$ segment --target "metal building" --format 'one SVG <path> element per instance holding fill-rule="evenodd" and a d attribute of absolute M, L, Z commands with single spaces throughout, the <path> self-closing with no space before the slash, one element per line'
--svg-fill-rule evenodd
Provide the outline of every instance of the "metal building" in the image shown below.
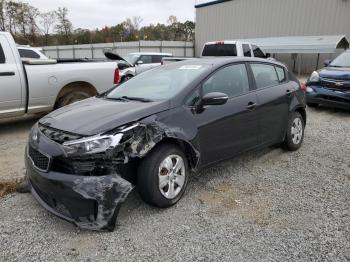
<path fill-rule="evenodd" d="M 346 35 L 349 39 L 350 35 L 350 0 L 218 0 L 196 5 L 196 40 L 195 44 L 196 52 L 196 56 L 200 55 L 203 44 L 208 41 L 232 39 L 239 39 L 267 37 L 292 36 L 311 36 L 334 35 Z M 322 54 L 317 65 L 317 55 L 303 54 L 303 58 L 302 71 L 306 73 L 312 71 L 321 66 L 323 60 L 333 58 L 335 54 Z M 276 58 L 288 64 L 289 67 L 293 67 L 295 55 L 287 54 L 277 54 Z"/>

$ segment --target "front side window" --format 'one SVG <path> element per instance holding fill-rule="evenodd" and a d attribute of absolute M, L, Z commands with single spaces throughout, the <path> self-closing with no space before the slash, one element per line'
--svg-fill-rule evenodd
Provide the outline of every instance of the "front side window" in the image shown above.
<path fill-rule="evenodd" d="M 244 56 L 247 57 L 251 57 L 251 53 L 250 46 L 247 44 L 243 44 L 243 48 Z"/>
<path fill-rule="evenodd" d="M 40 55 L 35 52 L 31 50 L 25 49 L 18 49 L 19 53 L 21 58 L 28 58 L 39 59 L 40 57 Z"/>
<path fill-rule="evenodd" d="M 276 85 L 279 84 L 279 80 L 274 66 L 269 64 L 251 64 L 251 68 L 254 76 L 257 88 L 258 89 Z"/>
<path fill-rule="evenodd" d="M 0 45 L 0 64 L 6 63 L 5 62 L 5 57 L 1 44 Z"/>
<path fill-rule="evenodd" d="M 261 51 L 262 50 L 255 45 L 252 45 L 253 53 L 254 53 L 254 57 L 261 58 L 265 58 L 265 54 Z"/>
<path fill-rule="evenodd" d="M 249 92 L 249 85 L 247 72 L 244 64 L 234 64 L 236 65 L 231 65 L 223 68 L 213 74 L 203 85 L 203 95 L 213 92 L 220 92 L 232 97 L 238 96 Z"/>
<path fill-rule="evenodd" d="M 142 55 L 139 60 L 140 61 L 144 62 L 142 63 L 144 64 L 148 64 L 152 63 L 152 56 L 150 55 Z"/>
<path fill-rule="evenodd" d="M 161 63 L 163 56 L 159 55 L 153 55 L 152 58 L 152 63 Z"/>
<path fill-rule="evenodd" d="M 123 96 L 136 98 L 134 97 L 155 101 L 170 99 L 186 88 L 189 84 L 202 74 L 210 65 L 187 64 L 179 63 L 174 63 L 166 66 L 158 67 L 152 70 L 150 70 L 136 76 L 128 81 L 121 84 L 112 90 L 106 97 L 110 99 L 115 99 L 122 98 Z"/>
<path fill-rule="evenodd" d="M 185 105 L 189 106 L 193 106 L 197 105 L 200 101 L 200 93 L 199 89 L 197 89 L 191 93 L 187 98 L 185 102 Z"/>
<path fill-rule="evenodd" d="M 279 81 L 282 82 L 286 81 L 286 77 L 285 70 L 281 67 L 276 66 L 276 68 L 275 66 L 278 77 Z"/>

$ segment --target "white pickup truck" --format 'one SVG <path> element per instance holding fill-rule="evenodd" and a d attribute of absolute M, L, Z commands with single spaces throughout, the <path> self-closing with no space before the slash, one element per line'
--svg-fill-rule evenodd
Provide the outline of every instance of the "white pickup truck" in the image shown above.
<path fill-rule="evenodd" d="M 250 57 L 267 58 L 263 51 L 257 46 L 251 43 L 241 41 L 231 40 L 226 40 L 224 41 L 207 42 L 204 46 L 202 50 L 201 57 L 205 58 L 206 57 L 221 57 L 225 56 L 230 57 L 234 56 L 243 57 Z M 172 57 L 168 57 L 170 58 L 164 57 L 161 64 L 166 64 L 179 61 L 186 60 L 194 59 L 195 58 Z"/>
<path fill-rule="evenodd" d="M 23 115 L 27 113 L 36 113 L 47 112 L 59 107 L 99 94 L 111 88 L 114 84 L 118 84 L 120 79 L 118 66 L 117 62 L 113 62 L 81 60 L 69 60 L 63 61 L 35 59 L 22 61 L 16 45 L 11 35 L 5 32 L 0 32 L 0 119 L 3 118 Z"/>

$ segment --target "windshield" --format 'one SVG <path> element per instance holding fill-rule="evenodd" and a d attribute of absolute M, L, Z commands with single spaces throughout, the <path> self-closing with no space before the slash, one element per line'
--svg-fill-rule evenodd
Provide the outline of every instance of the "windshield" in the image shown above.
<path fill-rule="evenodd" d="M 160 66 L 155 69 L 147 71 L 118 86 L 105 96 L 110 99 L 126 98 L 126 99 L 130 98 L 136 100 L 135 98 L 139 98 L 150 101 L 161 100 L 165 100 L 171 98 L 176 95 L 200 75 L 203 71 L 209 67 L 209 65 L 195 65 L 174 63 L 168 66 Z"/>
<path fill-rule="evenodd" d="M 140 55 L 134 54 L 128 54 L 125 59 L 126 61 L 133 65 L 134 65 L 138 59 L 139 59 Z"/>
<path fill-rule="evenodd" d="M 340 55 L 335 59 L 331 62 L 330 66 L 339 67 L 350 67 L 350 51 L 346 51 L 348 52 L 345 52 Z"/>

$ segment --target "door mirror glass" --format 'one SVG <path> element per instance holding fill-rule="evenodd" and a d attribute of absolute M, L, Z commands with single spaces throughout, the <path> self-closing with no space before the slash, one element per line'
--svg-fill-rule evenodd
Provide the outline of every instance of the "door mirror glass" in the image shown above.
<path fill-rule="evenodd" d="M 202 97 L 202 105 L 221 105 L 225 104 L 228 100 L 228 96 L 226 94 L 218 92 L 213 92 L 207 94 Z"/>
<path fill-rule="evenodd" d="M 332 61 L 330 60 L 325 60 L 324 62 L 324 66 L 327 67 L 329 66 Z"/>

